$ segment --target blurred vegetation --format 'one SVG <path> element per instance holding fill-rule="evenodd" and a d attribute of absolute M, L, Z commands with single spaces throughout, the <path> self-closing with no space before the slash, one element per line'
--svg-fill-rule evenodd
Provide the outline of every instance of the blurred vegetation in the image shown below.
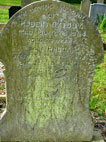
<path fill-rule="evenodd" d="M 0 0 L 0 5 L 21 5 L 21 0 Z"/>
<path fill-rule="evenodd" d="M 98 25 L 98 29 L 103 32 L 106 32 L 106 15 L 100 15 L 102 14 L 98 15 L 97 22 L 96 24 Z"/>
<path fill-rule="evenodd" d="M 9 14 L 8 9 L 6 9 L 0 8 L 0 23 L 7 23 L 9 19 Z"/>
<path fill-rule="evenodd" d="M 95 71 L 95 75 L 93 81 L 91 94 L 90 103 L 90 109 L 96 112 L 100 115 L 105 115 L 106 107 L 106 53 L 105 51 L 104 59 L 104 63 L 100 64 L 101 65 L 96 66 Z"/>

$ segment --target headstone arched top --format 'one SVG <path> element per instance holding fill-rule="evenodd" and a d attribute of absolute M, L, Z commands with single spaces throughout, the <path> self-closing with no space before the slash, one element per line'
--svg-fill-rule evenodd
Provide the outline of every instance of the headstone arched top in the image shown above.
<path fill-rule="evenodd" d="M 80 7 L 81 11 L 87 15 L 88 17 L 89 15 L 89 13 L 91 1 L 89 0 L 82 0 L 81 2 L 81 6 Z"/>
<path fill-rule="evenodd" d="M 70 5 L 63 2 L 47 1 L 40 2 L 37 2 L 23 8 L 12 17 L 4 29 L 1 36 L 0 41 L 0 58 L 6 66 L 6 72 L 5 74 L 7 82 L 7 99 L 8 103 L 7 108 L 7 112 L 4 118 L 0 122 L 0 133 L 2 141 L 62 141 L 91 141 L 93 134 L 93 126 L 89 111 L 89 101 L 91 85 L 94 73 L 95 66 L 103 61 L 103 49 L 100 37 L 98 33 L 88 18 L 78 10 Z"/>
<path fill-rule="evenodd" d="M 35 1 L 33 0 L 21 0 L 21 6 L 23 7 Z"/>

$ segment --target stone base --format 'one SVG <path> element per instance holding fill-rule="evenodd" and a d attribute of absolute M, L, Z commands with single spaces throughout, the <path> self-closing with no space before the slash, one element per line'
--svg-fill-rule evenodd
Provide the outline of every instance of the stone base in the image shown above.
<path fill-rule="evenodd" d="M 100 131 L 94 131 L 94 133 L 93 140 L 90 142 L 105 142 L 103 138 L 103 136 L 102 136 Z M 3 142 L 1 140 L 1 136 L 0 138 L 0 142 Z M 79 140 L 79 142 L 80 142 L 80 141 Z M 85 142 L 86 142 L 86 141 L 85 140 Z"/>
<path fill-rule="evenodd" d="M 96 130 L 94 132 L 93 140 L 90 142 L 104 142 L 103 136 L 102 136 L 100 131 Z"/>

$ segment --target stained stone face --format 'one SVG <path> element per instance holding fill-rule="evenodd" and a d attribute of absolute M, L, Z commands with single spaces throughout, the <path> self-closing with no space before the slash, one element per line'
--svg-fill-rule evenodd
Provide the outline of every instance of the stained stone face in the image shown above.
<path fill-rule="evenodd" d="M 91 4 L 90 0 L 84 0 L 82 1 L 81 2 L 81 8 L 80 8 L 82 12 L 86 14 L 88 17 L 89 13 L 90 5 Z"/>
<path fill-rule="evenodd" d="M 31 3 L 32 2 L 34 2 L 34 0 L 21 0 L 21 6 L 23 7 Z"/>
<path fill-rule="evenodd" d="M 4 118 L 0 122 L 0 135 L 2 141 L 21 141 L 40 142 L 53 141 L 57 142 L 84 141 L 91 141 L 93 134 L 93 125 L 89 111 L 89 100 L 91 87 L 95 66 L 103 61 L 103 47 L 98 33 L 92 25 L 89 19 L 78 10 L 70 5 L 63 2 L 44 1 L 35 3 L 24 8 L 11 18 L 4 30 L 2 34 L 2 38 L 0 42 L 0 58 L 6 68 L 5 74 L 7 82 L 7 112 Z"/>
<path fill-rule="evenodd" d="M 5 25 L 5 22 L 4 24 L 0 23 L 0 33 L 2 31 Z"/>

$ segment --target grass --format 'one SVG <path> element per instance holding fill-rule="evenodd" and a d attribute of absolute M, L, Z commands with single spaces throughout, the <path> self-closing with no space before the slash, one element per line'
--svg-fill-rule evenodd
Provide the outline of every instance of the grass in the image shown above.
<path fill-rule="evenodd" d="M 101 35 L 103 42 L 105 42 L 106 44 L 106 32 L 102 32 Z"/>
<path fill-rule="evenodd" d="M 106 53 L 105 51 L 104 59 L 104 63 L 100 64 L 101 65 L 96 66 L 95 71 L 95 75 L 93 81 L 91 96 L 90 101 L 90 110 L 92 110 L 96 112 L 100 115 L 105 115 L 106 111 Z"/>
<path fill-rule="evenodd" d="M 21 0 L 0 0 L 0 5 L 21 5 Z"/>
<path fill-rule="evenodd" d="M 104 53 L 104 63 L 101 64 L 96 67 L 95 71 L 95 75 L 93 81 L 92 90 L 90 102 L 90 110 L 92 110 L 96 112 L 96 113 L 100 115 L 104 115 L 106 120 L 106 50 Z M 104 32 L 98 28 L 100 35 L 101 33 L 102 40 L 106 45 L 106 32 Z"/>
<path fill-rule="evenodd" d="M 9 19 L 9 14 L 8 9 L 0 9 L 0 23 L 7 23 Z"/>
<path fill-rule="evenodd" d="M 70 4 L 79 9 L 80 9 L 80 4 L 72 4 L 74 3 Z"/>

